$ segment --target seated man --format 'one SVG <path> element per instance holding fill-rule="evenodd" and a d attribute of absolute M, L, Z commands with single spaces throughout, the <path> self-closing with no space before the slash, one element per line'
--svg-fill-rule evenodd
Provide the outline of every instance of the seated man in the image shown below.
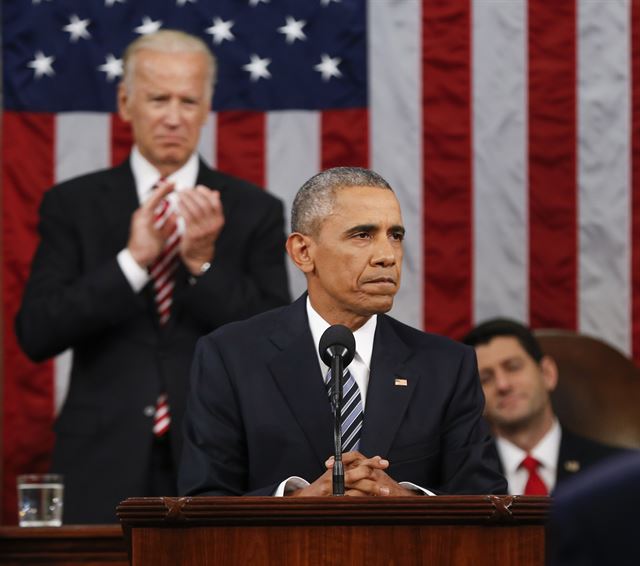
<path fill-rule="evenodd" d="M 468 333 L 463 342 L 476 348 L 480 378 L 486 399 L 485 414 L 493 428 L 500 462 L 509 484 L 509 494 L 545 495 L 551 492 L 557 484 L 585 468 L 623 450 L 576 435 L 560 425 L 551 405 L 550 394 L 555 388 L 558 378 L 557 365 L 551 357 L 543 355 L 539 344 L 531 331 L 520 323 L 507 319 L 492 319 L 481 324 Z"/>
<path fill-rule="evenodd" d="M 343 324 L 355 333 L 356 351 L 346 379 L 354 393 L 352 436 L 347 439 L 344 458 L 346 495 L 406 496 L 431 491 L 452 494 L 506 493 L 506 482 L 498 471 L 483 413 L 483 397 L 472 349 L 445 338 L 415 330 L 385 315 L 391 308 L 400 283 L 404 230 L 399 204 L 389 184 L 372 170 L 345 167 L 327 170 L 309 179 L 297 193 L 292 209 L 292 231 L 286 243 L 289 256 L 306 277 L 308 291 L 293 304 L 219 329 L 199 340 L 194 361 L 185 430 L 185 444 L 179 473 L 179 489 L 182 494 L 323 496 L 332 494 L 333 423 L 325 380 L 328 369 L 318 357 L 319 338 L 330 325 Z"/>

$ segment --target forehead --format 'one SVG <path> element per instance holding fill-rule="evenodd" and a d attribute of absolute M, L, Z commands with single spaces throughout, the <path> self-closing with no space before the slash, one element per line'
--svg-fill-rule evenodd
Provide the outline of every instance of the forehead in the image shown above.
<path fill-rule="evenodd" d="M 333 210 L 331 218 L 342 223 L 353 225 L 369 224 L 378 225 L 402 225 L 402 218 L 399 203 L 392 190 L 377 187 L 358 186 L 341 188 L 336 191 Z"/>
<path fill-rule="evenodd" d="M 497 364 L 507 359 L 517 357 L 525 357 L 533 361 L 516 337 L 510 336 L 497 336 L 485 344 L 476 346 L 476 351 L 479 365 L 482 366 Z"/>
<path fill-rule="evenodd" d="M 204 89 L 207 76 L 207 60 L 205 54 L 198 52 L 174 52 L 170 53 L 148 49 L 142 49 L 135 54 L 135 61 L 133 77 L 136 82 L 144 86 L 155 87 L 195 89 Z"/>

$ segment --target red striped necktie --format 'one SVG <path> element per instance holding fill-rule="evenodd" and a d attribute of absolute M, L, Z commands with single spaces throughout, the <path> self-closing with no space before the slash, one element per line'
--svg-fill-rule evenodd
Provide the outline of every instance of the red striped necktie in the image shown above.
<path fill-rule="evenodd" d="M 161 326 L 165 326 L 170 317 L 175 281 L 175 273 L 179 264 L 179 252 L 180 236 L 177 225 L 168 238 L 158 258 L 153 262 L 149 268 L 150 275 L 153 282 L 155 304 Z M 171 421 L 170 409 L 167 394 L 163 393 L 158 396 L 155 409 L 153 431 L 157 438 L 165 435 L 169 429 Z M 165 198 L 155 212 L 154 223 L 156 229 L 160 229 L 171 215 L 172 211 L 169 201 Z M 155 189 L 164 179 L 160 179 L 154 186 Z"/>
<path fill-rule="evenodd" d="M 181 239 L 177 224 L 165 244 L 158 258 L 150 265 L 149 270 L 153 285 L 156 309 L 159 317 L 160 326 L 164 326 L 169 321 L 175 284 L 175 273 L 179 264 L 179 247 Z M 164 199 L 156 211 L 154 221 L 156 229 L 161 228 L 168 219 L 173 211 L 168 200 Z"/>
<path fill-rule="evenodd" d="M 520 466 L 526 469 L 529 473 L 529 477 L 525 486 L 524 495 L 548 495 L 548 489 L 538 473 L 538 469 L 541 463 L 530 455 L 527 455 L 522 462 Z"/>

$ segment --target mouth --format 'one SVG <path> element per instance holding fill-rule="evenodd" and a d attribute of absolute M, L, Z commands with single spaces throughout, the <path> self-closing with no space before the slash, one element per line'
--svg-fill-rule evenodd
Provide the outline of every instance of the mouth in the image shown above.
<path fill-rule="evenodd" d="M 379 277 L 371 279 L 365 281 L 364 284 L 369 285 L 373 285 L 382 287 L 386 287 L 395 288 L 397 284 L 395 279 L 391 277 Z"/>

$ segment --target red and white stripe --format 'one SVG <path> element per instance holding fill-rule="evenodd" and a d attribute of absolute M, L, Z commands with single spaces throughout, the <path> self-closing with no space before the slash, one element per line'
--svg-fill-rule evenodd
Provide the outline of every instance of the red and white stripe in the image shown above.
<path fill-rule="evenodd" d="M 158 437 L 162 437 L 169 429 L 171 420 L 167 394 L 161 394 L 157 400 L 154 417 L 153 433 Z"/>
<path fill-rule="evenodd" d="M 476 322 L 495 315 L 513 316 L 537 327 L 562 327 L 596 335 L 640 360 L 640 5 L 629 0 L 549 2 L 545 0 L 408 0 L 368 3 L 369 108 L 324 111 L 212 112 L 203 130 L 200 153 L 213 165 L 266 187 L 289 205 L 302 182 L 325 167 L 349 164 L 372 167 L 392 183 L 400 201 L 407 230 L 403 283 L 392 314 L 410 324 L 456 337 Z M 35 226 L 41 194 L 53 182 L 120 162 L 129 153 L 130 131 L 117 117 L 85 113 L 19 115 L 8 111 L 3 124 L 4 361 L 5 457 L 16 470 L 26 463 L 23 453 L 49 449 L 54 390 L 61 403 L 69 357 L 37 367 L 27 361 L 14 343 L 13 321 L 36 242 Z M 304 278 L 291 267 L 294 294 L 304 290 Z M 28 438 L 49 439 L 34 449 Z M 8 492 L 12 472 L 4 473 Z M 29 388 L 20 387 L 28 374 Z"/>

